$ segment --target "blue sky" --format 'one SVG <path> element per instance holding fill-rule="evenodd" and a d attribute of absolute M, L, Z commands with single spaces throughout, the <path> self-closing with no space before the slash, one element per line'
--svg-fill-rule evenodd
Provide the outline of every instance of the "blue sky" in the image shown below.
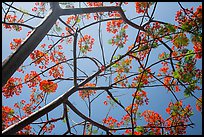
<path fill-rule="evenodd" d="M 155 87 L 153 88 L 144 88 L 150 101 L 148 106 L 144 105 L 138 110 L 141 112 L 148 109 L 160 113 L 165 120 L 168 116 L 165 111 L 170 101 L 175 101 L 172 95 L 166 91 L 163 87 Z M 160 20 L 171 23 L 174 22 L 175 13 L 179 8 L 178 3 L 172 2 L 162 2 L 157 4 L 157 8 L 154 15 L 154 18 Z M 20 33 L 13 31 L 9 31 L 2 28 L 2 61 L 12 52 L 9 47 L 9 43 L 11 42 L 13 38 L 25 38 L 27 31 L 31 31 L 25 27 Z M 107 95 L 105 92 L 95 100 L 92 104 L 92 113 L 91 118 L 96 121 L 101 121 L 106 116 L 109 106 L 104 106 L 102 101 L 105 101 Z M 187 134 L 202 134 L 202 125 L 201 121 L 202 117 L 200 113 L 195 110 L 195 98 L 188 98 L 184 100 L 184 104 L 186 105 L 190 103 L 193 108 L 194 114 L 190 119 L 196 124 L 194 128 L 187 128 Z M 98 41 L 98 23 L 89 28 L 82 31 L 82 35 L 88 34 L 95 38 L 95 43 L 93 46 L 92 52 L 87 54 L 88 56 L 95 57 L 101 61 L 102 59 Z M 114 35 L 105 33 L 106 23 L 101 23 L 103 31 L 102 36 L 104 49 L 106 58 L 108 62 L 112 54 L 115 47 L 108 44 L 108 40 Z M 12 98 L 6 99 L 2 96 L 2 104 L 4 105 L 13 106 L 14 103 L 22 99 L 29 100 L 30 89 L 25 85 L 22 92 L 20 96 L 15 96 Z M 124 94 L 126 94 L 117 98 L 126 106 L 131 103 L 132 99 L 128 99 L 132 96 L 131 95 L 135 90 L 124 89 L 124 90 L 113 89 L 111 91 L 115 96 Z M 67 81 L 58 83 L 59 88 L 57 90 L 55 94 L 49 94 L 47 101 L 49 104 L 53 99 L 67 91 L 73 86 L 72 82 Z M 69 97 L 69 99 L 73 104 L 77 108 L 82 112 L 87 115 L 88 115 L 87 107 L 82 99 L 78 95 L 78 91 Z M 77 65 L 89 75 L 96 71 L 96 67 L 90 61 L 84 60 L 79 60 Z M 129 26 L 127 32 L 128 36 L 128 40 L 124 48 L 125 49 L 119 49 L 116 55 L 119 54 L 125 53 L 128 46 L 133 44 L 137 31 L 133 29 Z M 120 121 L 121 117 L 125 114 L 119 106 L 110 111 L 110 115 Z M 154 50 L 150 55 L 149 65 L 153 62 L 157 61 L 158 54 L 167 49 L 161 47 Z M 126 9 L 126 15 L 129 19 L 137 16 L 135 11 L 134 4 L 123 7 Z M 59 134 L 63 133 L 66 129 L 65 122 L 62 127 L 62 122 L 56 122 L 56 128 L 52 134 Z M 72 54 L 71 50 L 72 48 L 71 44 L 63 43 L 64 51 L 67 58 L 72 58 Z M 62 105 L 61 105 L 49 113 L 50 117 L 54 116 L 56 117 L 62 115 Z M 35 4 L 22 2 L 14 4 L 14 6 L 25 8 L 29 11 L 31 11 L 31 7 Z M 197 6 L 201 4 L 201 2 L 182 2 L 182 5 L 186 8 L 190 8 L 193 6 L 195 10 Z M 70 110 L 69 115 L 76 123 L 81 121 L 75 113 Z M 73 75 L 71 71 L 67 65 L 64 65 L 65 69 L 65 77 L 71 76 Z M 101 85 L 107 86 L 108 82 L 103 78 L 98 79 L 98 80 L 98 87 L 101 83 Z M 39 73 L 39 69 L 33 65 L 26 68 L 26 72 L 29 72 L 34 69 Z M 28 22 L 32 25 L 36 26 L 40 23 L 38 19 Z M 161 65 L 158 65 L 152 68 L 152 72 L 156 72 L 160 69 Z M 53 43 L 47 40 L 46 36 L 40 44 L 46 43 L 48 45 Z M 25 77 L 21 73 L 16 72 L 13 77 Z M 176 94 L 179 99 L 183 98 L 183 93 L 182 91 Z M 198 98 L 202 94 L 201 91 L 196 91 L 195 94 Z M 23 63 L 26 65 L 30 62 L 29 58 Z M 201 68 L 201 59 L 197 64 L 198 67 Z M 138 121 L 138 125 L 142 125 L 145 123 L 142 121 Z M 140 20 L 134 20 L 138 25 Z M 135 73 L 137 70 L 137 68 L 133 68 Z M 102 92 L 98 90 L 96 95 Z M 65 19 L 68 17 L 64 16 L 65 17 L 61 17 Z M 80 130 L 78 134 L 82 133 Z M 37 49 L 41 49 L 38 46 Z M 41 77 L 43 79 L 47 79 L 42 77 Z M 96 96 L 90 97 L 92 98 Z"/>

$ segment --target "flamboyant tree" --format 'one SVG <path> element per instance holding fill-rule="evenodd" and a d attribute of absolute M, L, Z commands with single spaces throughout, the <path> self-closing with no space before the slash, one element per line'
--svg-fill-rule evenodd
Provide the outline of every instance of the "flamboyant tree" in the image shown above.
<path fill-rule="evenodd" d="M 202 112 L 202 69 L 200 64 L 202 60 L 202 5 L 196 7 L 188 8 L 184 7 L 181 2 L 173 3 L 179 7 L 172 17 L 173 21 L 167 22 L 155 16 L 156 12 L 164 12 L 157 10 L 160 3 L 154 2 L 43 2 L 35 2 L 32 8 L 26 7 L 20 8 L 13 2 L 2 2 L 2 24 L 3 30 L 9 30 L 2 36 L 9 37 L 10 33 L 15 33 L 11 42 L 3 45 L 8 47 L 13 52 L 3 61 L 2 68 L 2 93 L 3 97 L 2 112 L 2 133 L 5 134 L 72 134 L 87 134 L 91 135 L 95 134 L 154 135 L 165 135 L 169 134 L 174 135 L 186 134 L 187 128 L 193 128 L 197 124 L 191 119 L 194 115 L 194 107 L 198 112 Z M 153 109 L 151 103 L 153 99 L 150 95 L 154 94 L 157 101 L 154 105 L 161 109 L 160 113 Z M 157 93 L 158 89 L 168 95 L 166 100 L 168 104 L 163 103 L 162 97 Z M 189 102 L 188 99 L 192 99 L 195 103 Z M 29 5 L 27 2 L 22 4 Z"/>

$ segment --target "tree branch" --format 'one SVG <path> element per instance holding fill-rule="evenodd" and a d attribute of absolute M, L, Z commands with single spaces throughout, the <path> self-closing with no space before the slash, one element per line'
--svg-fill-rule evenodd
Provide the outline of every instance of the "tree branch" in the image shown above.
<path fill-rule="evenodd" d="M 51 9 L 47 15 L 39 25 L 37 28 L 33 30 L 29 36 L 23 41 L 22 45 L 18 47 L 16 51 L 5 59 L 2 64 L 2 87 L 5 85 L 8 80 L 15 72 L 20 66 L 27 58 L 38 45 L 42 40 L 51 28 L 56 21 L 58 19 L 59 15 L 57 11 Z"/>
<path fill-rule="evenodd" d="M 87 121 L 88 121 L 92 124 L 102 129 L 107 132 L 109 131 L 109 128 L 102 125 L 98 123 L 87 117 L 75 108 L 70 101 L 66 100 L 65 103 L 79 116 Z"/>

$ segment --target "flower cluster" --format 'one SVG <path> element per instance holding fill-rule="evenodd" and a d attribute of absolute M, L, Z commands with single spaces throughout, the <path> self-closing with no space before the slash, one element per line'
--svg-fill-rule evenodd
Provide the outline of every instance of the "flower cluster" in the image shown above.
<path fill-rule="evenodd" d="M 138 90 L 138 92 L 133 93 L 132 96 L 136 98 L 136 104 L 140 105 L 140 106 L 144 104 L 144 102 L 145 102 L 147 106 L 149 102 L 149 99 L 147 97 L 147 93 L 143 90 Z"/>
<path fill-rule="evenodd" d="M 122 74 L 124 73 L 128 73 L 132 68 L 131 64 L 132 62 L 132 58 L 128 58 L 124 59 L 120 60 L 122 61 L 117 62 L 112 66 L 117 69 L 116 70 L 116 72 L 119 74 L 114 78 L 114 82 L 116 82 L 116 83 L 121 85 L 122 87 L 126 87 L 126 85 L 128 82 L 128 80 L 126 78 L 126 74 Z M 118 59 L 118 57 L 113 57 L 116 59 Z M 119 81 L 121 82 L 118 82 Z"/>
<path fill-rule="evenodd" d="M 66 21 L 66 23 L 70 25 L 74 25 L 74 24 L 76 21 L 78 17 L 76 16 L 72 16 L 74 15 L 70 16 L 69 16 Z M 66 30 L 68 31 L 69 28 L 67 26 Z"/>
<path fill-rule="evenodd" d="M 118 11 L 110 11 L 109 13 L 108 11 L 108 16 L 111 17 L 119 17 L 117 18 L 121 17 Z M 116 20 L 115 19 L 115 21 L 116 21 Z"/>
<path fill-rule="evenodd" d="M 130 129 L 126 129 L 125 132 L 125 134 L 130 135 L 132 135 L 132 130 Z M 134 131 L 133 135 L 142 135 L 142 133 L 140 132 Z"/>
<path fill-rule="evenodd" d="M 161 67 L 159 71 L 165 74 L 167 73 L 168 69 L 169 69 L 168 64 L 167 62 L 162 62 L 163 67 L 162 68 Z"/>
<path fill-rule="evenodd" d="M 55 92 L 58 86 L 57 83 L 51 82 L 53 81 L 44 80 L 40 82 L 40 90 L 41 90 L 47 93 L 51 93 Z"/>
<path fill-rule="evenodd" d="M 86 54 L 87 52 L 92 50 L 92 46 L 93 46 L 95 39 L 94 41 L 94 37 L 93 39 L 90 35 L 87 35 L 83 36 L 83 37 L 79 39 L 78 43 L 80 50 L 83 54 Z"/>
<path fill-rule="evenodd" d="M 196 9 L 195 13 L 193 10 L 194 10 L 193 6 L 191 9 L 185 9 L 185 11 L 182 10 L 184 9 L 182 9 L 178 11 L 177 12 L 175 18 L 175 22 L 176 20 L 179 24 L 179 26 L 180 26 L 185 30 L 190 30 L 194 28 L 195 30 L 195 28 L 198 29 L 203 25 L 201 25 L 202 23 L 202 5 L 201 5 Z"/>
<path fill-rule="evenodd" d="M 138 109 L 138 104 L 134 103 L 133 106 L 131 103 L 130 105 L 126 107 L 126 111 L 128 111 L 130 113 L 136 113 Z M 132 112 L 131 110 L 132 108 Z"/>
<path fill-rule="evenodd" d="M 38 14 L 38 15 L 42 14 L 43 16 L 46 10 L 47 12 L 45 5 L 46 7 L 46 2 L 35 2 L 35 5 L 32 9 L 32 11 Z"/>
<path fill-rule="evenodd" d="M 5 129 L 11 125 L 11 122 L 15 120 L 15 118 L 11 115 L 14 114 L 14 110 L 11 108 L 7 106 L 2 106 L 2 129 Z"/>
<path fill-rule="evenodd" d="M 20 117 L 19 115 L 15 115 L 14 112 L 15 111 L 11 108 L 7 106 L 2 106 L 2 130 L 3 130 L 14 124 L 20 120 L 24 118 L 26 117 L 24 116 Z M 32 127 L 29 125 L 26 126 L 21 130 L 17 132 L 18 135 L 27 134 L 31 135 L 32 133 L 33 135 L 36 134 L 31 131 Z"/>
<path fill-rule="evenodd" d="M 99 7 L 103 6 L 103 2 L 86 2 L 89 7 Z"/>
<path fill-rule="evenodd" d="M 49 59 L 53 62 L 57 64 L 58 63 L 62 61 L 65 61 L 66 59 L 66 58 L 63 52 L 56 50 L 52 50 L 54 51 L 51 51 Z"/>
<path fill-rule="evenodd" d="M 115 6 L 119 6 L 121 2 L 114 2 L 110 2 L 110 4 L 115 4 Z M 127 5 L 129 3 L 127 2 L 122 2 L 123 4 Z"/>
<path fill-rule="evenodd" d="M 39 85 L 39 83 L 41 80 L 41 79 L 37 72 L 35 71 L 31 71 L 30 74 L 26 74 L 24 78 L 24 80 L 27 84 L 29 88 L 35 87 L 38 83 Z"/>
<path fill-rule="evenodd" d="M 150 40 L 148 40 L 149 34 L 144 32 L 140 32 L 138 37 L 136 41 L 138 43 L 140 43 L 138 50 L 139 51 L 136 55 L 136 57 L 140 59 L 142 62 L 148 53 L 149 53 L 151 46 L 148 41 Z"/>
<path fill-rule="evenodd" d="M 34 52 L 30 54 L 30 58 L 34 61 L 35 65 L 37 65 L 41 63 L 44 65 L 38 67 L 41 69 L 46 68 L 48 68 L 46 66 L 48 65 L 49 61 L 49 56 L 41 51 L 39 50 L 35 50 Z"/>
<path fill-rule="evenodd" d="M 56 66 L 51 68 L 49 71 L 49 75 L 54 77 L 55 78 L 63 77 L 64 75 L 63 66 L 60 64 Z"/>
<path fill-rule="evenodd" d="M 168 76 L 165 76 L 164 79 L 164 87 L 168 89 L 170 89 L 167 87 L 171 86 L 171 83 L 172 77 Z"/>
<path fill-rule="evenodd" d="M 185 33 L 178 33 L 180 34 L 175 34 L 173 37 L 172 42 L 176 47 L 180 49 L 188 45 L 189 44 L 189 40 L 186 35 Z"/>
<path fill-rule="evenodd" d="M 202 112 L 202 96 L 198 99 L 200 100 L 196 100 L 196 109 L 201 112 Z"/>
<path fill-rule="evenodd" d="M 108 125 L 109 128 L 113 128 L 117 126 L 118 127 L 119 127 L 124 124 L 123 121 L 119 122 L 117 122 L 119 121 L 111 116 L 107 117 L 109 118 L 104 118 L 103 121 L 103 123 Z M 113 132 L 115 132 L 114 130 Z"/>
<path fill-rule="evenodd" d="M 131 87 L 137 87 L 140 81 L 140 86 L 147 85 L 149 82 L 149 78 L 153 79 L 152 78 L 154 77 L 150 74 L 148 73 L 151 73 L 151 69 L 149 67 L 148 69 L 144 71 L 144 72 L 139 74 L 138 76 L 134 77 L 132 83 L 131 82 Z M 142 72 L 142 70 L 143 69 L 139 68 L 139 72 Z"/>
<path fill-rule="evenodd" d="M 124 43 L 125 45 L 128 39 L 128 35 L 126 34 L 126 30 L 128 27 L 128 25 L 126 24 L 124 24 L 123 20 L 112 20 L 107 22 L 107 26 L 106 28 L 107 32 L 114 34 L 116 34 L 112 37 L 113 38 L 109 40 L 109 44 L 115 45 L 121 48 L 124 46 Z M 108 16 L 120 16 L 120 14 L 116 12 L 117 13 L 109 13 L 110 15 Z"/>
<path fill-rule="evenodd" d="M 143 13 L 147 11 L 148 9 L 154 2 L 135 2 L 136 12 L 139 13 Z"/>
<path fill-rule="evenodd" d="M 87 98 L 91 95 L 95 94 L 97 92 L 94 90 L 79 90 L 79 96 L 83 99 Z M 97 85 L 92 83 L 87 83 L 82 87 L 94 87 Z"/>
<path fill-rule="evenodd" d="M 161 115 L 153 111 L 149 110 L 146 110 L 140 115 L 143 116 L 146 122 L 148 122 L 147 126 L 149 126 L 151 130 L 151 132 L 152 132 L 156 135 L 161 135 L 161 128 L 157 128 L 157 126 L 161 126 L 164 122 L 164 120 Z"/>
<path fill-rule="evenodd" d="M 128 39 L 128 35 L 126 33 L 125 29 L 122 29 L 119 33 L 119 34 L 114 35 L 112 39 L 111 40 L 112 45 L 115 45 L 119 47 L 119 48 L 123 48 L 126 43 Z M 126 27 L 128 27 L 127 25 Z"/>
<path fill-rule="evenodd" d="M 22 82 L 21 78 L 17 78 L 11 77 L 4 86 L 2 90 L 3 94 L 6 98 L 9 98 L 13 96 L 15 92 L 16 95 L 19 95 L 22 91 L 21 92 L 22 86 Z"/>
<path fill-rule="evenodd" d="M 15 15 L 11 16 L 13 15 L 8 14 L 7 16 L 6 14 L 5 20 L 9 23 L 22 23 L 23 21 L 23 19 L 21 19 L 17 20 L 17 16 Z M 14 29 L 12 30 L 21 31 L 22 29 L 22 27 L 18 25 L 13 25 L 3 24 L 4 28 L 11 30 Z"/>
<path fill-rule="evenodd" d="M 127 81 L 126 74 L 121 74 L 117 73 L 119 74 L 114 78 L 114 82 L 122 86 L 123 87 L 127 87 L 128 79 Z"/>
<path fill-rule="evenodd" d="M 107 22 L 107 27 L 106 28 L 107 32 L 115 34 L 115 33 L 119 31 L 118 30 L 121 26 L 122 23 L 123 25 L 123 20 L 112 20 Z M 127 28 L 127 25 L 126 26 Z"/>
<path fill-rule="evenodd" d="M 195 42 L 193 48 L 196 54 L 195 58 L 197 59 L 201 59 L 202 57 L 202 43 L 198 42 Z"/>
<path fill-rule="evenodd" d="M 194 45 L 193 47 L 194 51 L 196 54 L 195 58 L 197 59 L 201 59 L 202 57 L 202 36 L 193 36 L 192 39 L 193 40 L 191 40 Z"/>
<path fill-rule="evenodd" d="M 22 41 L 22 39 L 21 38 L 17 38 L 12 40 L 14 41 L 10 43 L 10 46 L 11 50 L 15 50 L 21 45 Z"/>
<path fill-rule="evenodd" d="M 25 104 L 22 108 L 23 112 L 27 115 L 33 114 L 32 113 L 33 109 L 34 110 L 32 106 L 32 104 L 28 103 L 29 104 Z"/>
<path fill-rule="evenodd" d="M 42 130 L 45 132 L 51 133 L 52 131 L 55 127 L 55 125 L 53 124 L 49 124 L 49 126 L 45 125 L 47 126 L 44 126 Z"/>
<path fill-rule="evenodd" d="M 175 103 L 170 102 L 168 106 L 168 108 L 166 108 L 166 112 L 171 116 L 165 121 L 165 126 L 166 126 L 168 127 L 164 129 L 171 134 L 176 135 L 181 134 L 181 135 L 186 133 L 186 126 L 182 126 L 185 125 L 187 121 L 188 123 L 188 118 L 192 115 L 193 115 L 192 109 L 190 105 L 187 105 L 183 110 L 182 105 L 182 101 L 179 101 Z"/>

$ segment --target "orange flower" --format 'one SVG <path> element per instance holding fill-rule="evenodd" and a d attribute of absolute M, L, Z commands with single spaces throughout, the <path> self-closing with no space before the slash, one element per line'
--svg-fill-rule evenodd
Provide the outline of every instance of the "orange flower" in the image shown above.
<path fill-rule="evenodd" d="M 175 92 L 179 92 L 180 90 L 178 85 L 176 85 L 175 88 Z"/>
<path fill-rule="evenodd" d="M 171 85 L 170 84 L 170 82 L 172 78 L 167 76 L 164 78 L 164 85 L 167 89 L 167 86 Z"/>
<path fill-rule="evenodd" d="M 166 71 L 170 68 L 166 67 L 162 67 L 160 70 L 161 72 L 166 73 L 168 72 Z"/>
<path fill-rule="evenodd" d="M 44 80 L 40 82 L 40 90 L 44 91 L 45 92 L 50 93 L 53 92 L 51 93 L 55 92 L 58 86 L 57 84 L 51 81 L 45 80 Z"/>
<path fill-rule="evenodd" d="M 2 91 L 4 96 L 7 98 L 9 98 L 13 96 L 15 92 L 16 95 L 19 95 L 21 93 L 22 85 L 22 80 L 19 78 L 17 78 L 11 77 L 4 86 Z"/>
<path fill-rule="evenodd" d="M 111 128 L 113 128 L 113 127 L 118 125 L 116 122 L 118 121 L 111 116 L 107 117 L 109 118 L 104 118 L 103 121 L 104 124 L 109 124 L 107 125 Z"/>
<path fill-rule="evenodd" d="M 199 100 L 196 100 L 196 109 L 197 109 L 197 111 L 201 112 L 202 111 L 202 96 L 200 97 Z M 199 100 L 201 100 L 199 101 Z M 201 102 L 200 102 L 201 101 Z"/>
<path fill-rule="evenodd" d="M 22 41 L 20 38 L 16 38 L 18 39 L 13 39 L 13 42 L 10 43 L 10 47 L 12 51 L 13 50 L 17 49 L 17 47 L 19 47 L 21 45 Z"/>
<path fill-rule="evenodd" d="M 93 39 L 90 35 L 85 35 L 85 36 L 79 39 L 78 44 L 81 52 L 85 54 L 88 52 L 86 51 L 91 51 L 92 50 L 92 46 L 93 46 L 95 39 L 94 41 L 94 37 Z"/>
<path fill-rule="evenodd" d="M 55 77 L 53 78 L 63 77 L 64 75 L 63 66 L 60 64 L 56 66 L 51 68 L 49 71 L 49 75 Z"/>
<path fill-rule="evenodd" d="M 79 95 L 82 99 L 87 98 L 91 95 L 95 94 L 97 92 L 94 90 L 80 90 L 79 93 Z M 82 87 L 95 87 L 96 85 L 92 83 L 87 83 Z"/>
<path fill-rule="evenodd" d="M 200 59 L 202 58 L 202 43 L 198 42 L 194 42 L 194 46 L 193 47 L 196 54 L 195 58 Z"/>
<path fill-rule="evenodd" d="M 168 108 L 166 108 L 166 111 L 169 115 L 171 110 L 168 106 Z"/>
<path fill-rule="evenodd" d="M 150 7 L 153 3 L 154 2 L 148 2 L 150 3 L 146 2 L 135 2 L 136 12 L 139 13 L 144 13 L 146 9 Z"/>
<path fill-rule="evenodd" d="M 31 73 L 30 74 L 26 74 L 24 78 L 24 80 L 27 84 L 29 88 L 34 87 L 38 84 L 39 84 L 39 83 L 41 80 L 40 76 L 36 76 L 38 75 L 36 71 L 31 71 Z"/>
<path fill-rule="evenodd" d="M 164 120 L 161 115 L 153 111 L 149 110 L 146 110 L 140 115 L 143 116 L 146 122 L 148 122 L 148 124 L 153 124 L 156 125 L 154 126 L 159 125 L 164 122 Z"/>
<path fill-rule="evenodd" d="M 107 101 L 104 101 L 104 105 L 108 105 Z"/>
<path fill-rule="evenodd" d="M 107 32 L 109 32 L 114 34 L 119 31 L 118 30 L 121 26 L 121 25 L 123 22 L 123 20 L 111 20 L 113 21 L 108 21 L 107 23 L 107 27 L 106 28 Z M 127 27 L 126 26 L 126 28 L 127 28 Z"/>
<path fill-rule="evenodd" d="M 30 58 L 34 61 L 35 65 L 37 65 L 41 63 L 43 63 L 43 66 L 39 66 L 39 68 L 42 68 L 40 69 L 45 68 L 47 67 L 45 66 L 47 66 L 49 62 L 49 58 L 48 55 L 39 50 L 35 50 L 34 52 L 30 54 Z"/>
<path fill-rule="evenodd" d="M 13 39 L 14 42 L 18 44 L 21 44 L 22 40 L 19 38 L 17 39 Z"/>
<path fill-rule="evenodd" d="M 103 5 L 103 2 L 86 2 L 89 7 L 99 7 Z"/>

